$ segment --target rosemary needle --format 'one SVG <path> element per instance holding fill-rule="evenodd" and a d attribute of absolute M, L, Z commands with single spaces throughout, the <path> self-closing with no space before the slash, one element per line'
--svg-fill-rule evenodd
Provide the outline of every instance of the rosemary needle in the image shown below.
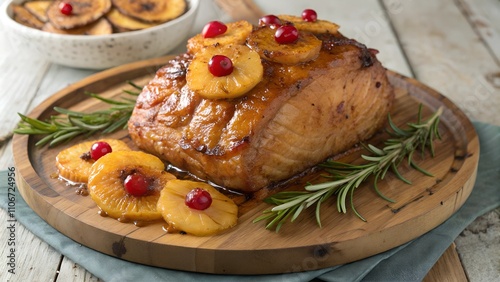
<path fill-rule="evenodd" d="M 129 81 L 128 84 L 132 86 L 137 91 L 124 90 L 123 92 L 131 96 L 133 98 L 123 98 L 119 100 L 105 98 L 95 93 L 85 93 L 111 106 L 106 109 L 87 113 L 69 110 L 64 108 L 54 107 L 58 115 L 51 116 L 49 120 L 43 121 L 20 114 L 21 121 L 13 132 L 16 134 L 41 135 L 45 136 L 36 143 L 37 146 L 43 146 L 47 144 L 54 146 L 70 140 L 79 135 L 91 135 L 98 132 L 109 133 L 125 128 L 134 108 L 136 99 L 142 89 L 143 88 Z"/>
<path fill-rule="evenodd" d="M 337 208 L 339 212 L 346 213 L 348 200 L 353 212 L 361 219 L 365 220 L 356 210 L 353 203 L 355 189 L 370 176 L 374 175 L 374 188 L 378 195 L 388 201 L 393 201 L 379 192 L 377 184 L 378 180 L 382 179 L 390 169 L 398 178 L 406 183 L 411 184 L 409 180 L 405 179 L 398 171 L 398 165 L 406 158 L 409 165 L 424 174 L 431 176 L 431 174 L 418 166 L 413 160 L 414 152 L 420 149 L 423 154 L 427 148 L 433 157 L 435 153 L 433 142 L 435 138 L 441 138 L 438 129 L 439 119 L 444 109 L 440 108 L 427 120 L 422 122 L 422 105 L 419 105 L 418 118 L 416 123 L 408 123 L 408 129 L 402 129 L 396 126 L 389 115 L 388 118 L 390 139 L 386 140 L 382 149 L 372 145 L 363 145 L 370 154 L 361 156 L 367 163 L 359 165 L 350 164 L 332 161 L 326 161 L 320 165 L 328 173 L 327 177 L 332 180 L 323 183 L 305 185 L 304 191 L 280 192 L 265 199 L 264 201 L 275 206 L 271 209 L 264 211 L 262 215 L 255 219 L 254 222 L 267 220 L 266 229 L 274 229 L 277 233 L 286 221 L 293 222 L 304 209 L 316 205 L 315 215 L 317 223 L 321 228 L 320 208 L 322 203 L 333 195 L 337 195 Z"/>

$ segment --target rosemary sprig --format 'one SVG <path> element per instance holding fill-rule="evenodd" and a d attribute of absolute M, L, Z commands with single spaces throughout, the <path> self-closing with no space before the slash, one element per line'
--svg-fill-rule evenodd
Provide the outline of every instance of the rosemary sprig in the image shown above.
<path fill-rule="evenodd" d="M 411 185 L 409 180 L 405 179 L 398 171 L 398 167 L 405 158 L 410 166 L 427 175 L 431 176 L 431 174 L 418 166 L 413 159 L 414 152 L 420 149 L 424 153 L 427 147 L 433 157 L 435 153 L 433 142 L 435 138 L 441 138 L 438 129 L 439 119 L 444 109 L 440 108 L 427 120 L 422 122 L 422 105 L 419 105 L 417 123 L 408 123 L 408 129 L 402 129 L 396 126 L 389 115 L 388 122 L 391 129 L 387 131 L 392 137 L 384 142 L 385 146 L 382 150 L 372 145 L 364 145 L 365 149 L 372 154 L 360 156 L 368 163 L 359 165 L 350 164 L 332 161 L 327 161 L 320 165 L 328 172 L 327 177 L 332 180 L 318 184 L 309 184 L 304 187 L 305 191 L 285 191 L 277 193 L 265 199 L 265 202 L 277 206 L 263 212 L 264 213 L 253 221 L 256 222 L 264 220 L 268 221 L 265 229 L 273 229 L 277 232 L 289 218 L 291 223 L 298 217 L 303 210 L 316 204 L 315 215 L 317 223 L 321 228 L 320 208 L 323 202 L 335 194 L 337 198 L 337 208 L 339 212 L 347 213 L 347 199 L 353 211 L 360 219 L 366 221 L 357 211 L 353 203 L 355 189 L 370 176 L 374 175 L 373 186 L 378 195 L 388 201 L 394 202 L 382 194 L 378 189 L 377 182 L 385 177 L 386 173 L 390 170 L 401 180 Z"/>
<path fill-rule="evenodd" d="M 74 111 L 54 106 L 54 110 L 60 114 L 51 116 L 49 120 L 43 121 L 29 117 L 19 113 L 21 121 L 13 132 L 16 134 L 41 135 L 46 135 L 35 144 L 38 146 L 43 146 L 47 144 L 54 146 L 70 140 L 75 137 L 81 135 L 85 135 L 89 136 L 98 132 L 105 134 L 113 132 L 119 129 L 125 129 L 134 108 L 137 96 L 143 88 L 130 81 L 127 83 L 132 86 L 136 91 L 122 90 L 133 98 L 125 97 L 119 100 L 106 98 L 94 93 L 86 92 L 86 94 L 103 102 L 111 106 L 106 109 L 87 113 Z"/>

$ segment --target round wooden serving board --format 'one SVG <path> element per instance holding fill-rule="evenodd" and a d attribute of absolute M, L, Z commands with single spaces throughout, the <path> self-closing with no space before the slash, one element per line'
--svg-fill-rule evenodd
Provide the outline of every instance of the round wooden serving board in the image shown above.
<path fill-rule="evenodd" d="M 275 191 L 263 189 L 248 199 L 240 195 L 231 195 L 240 207 L 238 225 L 219 235 L 207 237 L 165 233 L 162 221 L 139 227 L 131 223 L 124 223 L 98 214 L 99 209 L 90 198 L 76 194 L 74 188 L 56 178 L 55 156 L 61 150 L 84 139 L 75 139 L 71 143 L 52 148 L 34 146 L 39 137 L 20 135 L 14 137 L 13 148 L 20 192 L 31 208 L 56 229 L 81 244 L 115 257 L 143 264 L 179 270 L 221 274 L 262 274 L 296 272 L 317 269 L 359 260 L 401 245 L 429 231 L 449 218 L 465 201 L 473 189 L 479 157 L 479 142 L 473 126 L 461 110 L 445 97 L 416 81 L 388 71 L 391 83 L 395 86 L 397 99 L 390 114 L 397 125 L 404 127 L 409 121 L 415 121 L 419 103 L 424 104 L 424 118 L 428 117 L 440 107 L 444 107 L 440 125 L 442 139 L 435 142 L 437 155 L 433 158 L 428 154 L 416 161 L 420 166 L 434 174 L 432 178 L 402 165 L 400 171 L 404 177 L 412 181 L 412 185 L 405 184 L 390 173 L 378 184 L 381 192 L 396 201 L 392 204 L 377 196 L 369 180 L 355 191 L 354 203 L 358 211 L 367 221 L 361 221 L 350 209 L 345 215 L 337 212 L 335 196 L 321 205 L 322 229 L 317 226 L 314 216 L 314 208 L 304 211 L 295 222 L 285 224 L 279 233 L 265 229 L 265 222 L 252 223 L 254 219 L 270 208 L 262 199 Z M 132 89 L 126 82 L 130 80 L 143 86 L 170 57 L 163 57 L 118 67 L 91 76 L 60 91 L 37 107 L 29 116 L 43 120 L 54 114 L 53 107 L 57 106 L 82 111 L 92 111 L 104 105 L 100 102 L 85 95 L 85 91 L 100 93 L 108 97 L 123 95 L 122 89 Z M 315 173 L 295 179 L 280 189 L 298 189 L 307 181 L 321 181 L 319 174 Z M 354 150 L 339 160 L 345 162 L 359 161 L 362 150 Z M 380 147 L 386 135 L 380 133 L 367 142 Z M 109 136 L 123 139 L 131 144 L 126 131 L 122 130 Z"/>

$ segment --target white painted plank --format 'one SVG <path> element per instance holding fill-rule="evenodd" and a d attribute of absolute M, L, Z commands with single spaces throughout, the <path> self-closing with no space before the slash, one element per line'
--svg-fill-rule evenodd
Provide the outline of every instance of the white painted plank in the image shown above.
<path fill-rule="evenodd" d="M 500 64 L 500 1 L 496 0 L 458 0 L 463 13 L 468 17 L 469 21 L 480 35 L 496 58 L 497 64 Z M 500 88 L 500 82 L 499 80 L 498 85 Z M 500 73 L 498 79 L 500 80 Z"/>
<path fill-rule="evenodd" d="M 500 88 L 492 84 L 488 77 L 499 72 L 498 66 L 489 52 L 453 0 L 444 0 L 440 1 L 399 1 L 399 8 L 397 13 L 389 13 L 406 54 L 417 78 L 424 83 L 439 91 L 453 101 L 472 119 L 500 125 L 500 116 L 497 111 L 500 107 Z M 396 0 L 383 0 L 386 6 L 392 5 Z"/>
<path fill-rule="evenodd" d="M 14 166 L 13 155 L 11 142 L 10 141 L 5 145 L 0 147 L 0 170 L 5 170 L 9 167 L 10 167 Z"/>
<path fill-rule="evenodd" d="M 34 98 L 27 109 L 28 112 L 48 98 L 60 90 L 93 74 L 98 72 L 94 70 L 77 69 L 58 65 L 54 64 L 51 64 L 46 73 L 38 89 Z"/>
<path fill-rule="evenodd" d="M 19 119 L 17 113 L 27 114 L 35 107 L 52 95 L 70 84 L 78 81 L 96 72 L 95 71 L 70 68 L 53 64 L 47 64 L 47 69 L 39 69 L 38 71 L 43 72 L 43 79 L 38 78 L 30 85 L 24 82 L 14 81 L 10 89 L 19 89 L 26 95 L 18 95 L 17 99 L 21 100 L 16 104 L 11 103 L 4 105 L 7 109 L 0 109 L 0 114 L 2 122 L 1 125 L 0 136 L 4 136 L 10 133 L 15 127 Z M 5 169 L 13 164 L 11 143 L 0 148 L 0 169 Z M 8 80 L 9 78 L 0 77 L 0 84 L 3 79 Z M 22 79 L 30 80 L 28 74 Z M 8 124 L 4 124 L 4 115 L 6 115 L 5 120 Z M 35 73 L 29 73 L 35 76 L 40 75 Z"/>
<path fill-rule="evenodd" d="M 47 69 L 50 64 L 38 54 L 33 52 L 28 52 L 23 46 L 16 42 L 12 42 L 8 36 L 2 25 L 0 25 L 0 45 L 6 45 L 1 47 L 0 58 L 0 64 L 2 67 L 2 74 L 0 77 L 0 84 L 3 90 L 1 94 L 9 97 L 9 103 L 1 103 L 0 108 L 0 137 L 11 131 L 19 120 L 16 112 L 25 112 L 28 105 L 36 93 L 37 88 L 44 76 Z"/>
<path fill-rule="evenodd" d="M 10 250 L 11 246 L 8 246 L 6 238 L 10 238 L 10 232 L 4 224 L 1 229 L 0 238 L 2 238 L 1 243 L 0 255 L 1 259 L 0 270 L 0 281 L 54 281 L 55 275 L 61 258 L 60 254 L 47 244 L 39 239 L 23 226 L 18 221 L 15 225 L 15 252 L 13 252 L 15 256 L 15 275 L 7 271 L 11 268 L 7 263 L 7 258 L 10 254 Z M 1 208 L 0 213 L 0 222 L 6 223 L 9 218 L 7 212 Z"/>
<path fill-rule="evenodd" d="M 94 276 L 90 273 L 77 264 L 68 259 L 64 257 L 60 267 L 59 272 L 57 277 L 57 281 L 70 282 L 79 282 L 83 281 L 90 282 L 98 282 L 102 280 Z"/>

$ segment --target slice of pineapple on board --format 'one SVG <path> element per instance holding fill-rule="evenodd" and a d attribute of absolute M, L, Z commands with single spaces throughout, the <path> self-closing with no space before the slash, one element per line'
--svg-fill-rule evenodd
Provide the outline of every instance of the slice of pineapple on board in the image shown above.
<path fill-rule="evenodd" d="M 109 216 L 124 222 L 135 221 L 139 221 L 143 222 L 157 220 L 162 218 L 161 214 L 157 209 L 157 203 L 160 196 L 160 192 L 169 180 L 175 179 L 175 176 L 165 171 L 164 163 L 158 157 L 139 151 L 121 151 L 109 153 L 97 160 L 91 168 L 88 185 L 89 194 L 99 207 L 103 211 Z M 124 183 L 128 176 L 133 174 L 140 174 L 146 179 L 148 184 L 147 191 L 141 196 L 134 196 L 125 189 Z"/>
<path fill-rule="evenodd" d="M 125 142 L 115 139 L 99 139 L 101 140 L 88 141 L 82 142 L 60 151 L 56 157 L 56 166 L 59 172 L 59 176 L 67 180 L 78 183 L 87 183 L 91 168 L 95 161 L 87 155 L 90 151 L 92 145 L 99 141 L 108 143 L 111 147 L 113 151 L 129 151 L 131 150 Z"/>
<path fill-rule="evenodd" d="M 232 227 L 237 224 L 238 207 L 232 200 L 218 191 L 210 185 L 202 182 L 176 179 L 169 181 L 161 192 L 160 198 L 158 201 L 158 210 L 162 213 L 163 217 L 171 229 L 178 231 L 182 231 L 195 236 L 207 236 L 216 234 Z M 212 198 L 212 202 L 209 207 L 203 210 L 197 210 L 186 205 L 186 195 L 196 188 L 200 188 L 208 192 Z"/>

